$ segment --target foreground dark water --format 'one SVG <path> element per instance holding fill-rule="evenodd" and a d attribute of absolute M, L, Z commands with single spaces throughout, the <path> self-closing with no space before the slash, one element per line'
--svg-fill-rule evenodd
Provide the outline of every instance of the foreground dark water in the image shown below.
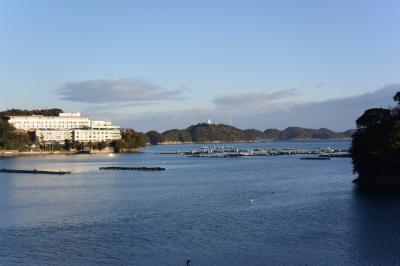
<path fill-rule="evenodd" d="M 354 178 L 350 159 L 339 158 L 328 161 L 304 161 L 295 156 L 218 159 L 194 158 L 172 155 L 160 155 L 155 153 L 193 147 L 168 145 L 149 147 L 141 154 L 123 154 L 112 157 L 105 155 L 91 155 L 18 158 L 0 158 L 0 168 L 72 170 L 74 174 L 62 176 L 0 174 L 0 265 L 185 265 L 186 259 L 192 258 L 191 266 L 202 265 L 391 265 L 400 264 L 400 199 L 395 197 L 381 197 L 358 192 L 350 181 Z M 266 147 L 348 147 L 349 142 L 283 142 L 256 144 L 236 144 L 241 147 L 261 146 Z M 164 166 L 168 170 L 161 172 L 98 171 L 98 166 L 137 166 Z"/>

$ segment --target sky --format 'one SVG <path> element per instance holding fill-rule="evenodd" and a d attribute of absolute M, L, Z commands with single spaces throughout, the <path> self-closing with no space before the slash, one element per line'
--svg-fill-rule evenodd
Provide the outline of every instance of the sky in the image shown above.
<path fill-rule="evenodd" d="M 59 107 L 68 112 L 78 111 L 93 118 L 113 120 L 116 124 L 142 131 L 182 128 L 210 119 L 216 123 L 226 123 L 242 128 L 276 128 L 283 129 L 288 126 L 325 127 L 340 131 L 355 127 L 354 121 L 366 108 L 391 106 L 394 92 L 400 89 L 400 0 L 352 1 L 295 0 L 257 1 L 251 0 L 207 1 L 136 1 L 100 0 L 92 1 L 0 0 L 0 110 L 13 108 L 30 109 Z"/>

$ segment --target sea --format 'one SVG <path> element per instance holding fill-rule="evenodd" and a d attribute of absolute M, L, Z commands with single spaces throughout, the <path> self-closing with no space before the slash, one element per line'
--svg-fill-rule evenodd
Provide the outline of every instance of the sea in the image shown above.
<path fill-rule="evenodd" d="M 359 191 L 351 181 L 357 177 L 353 172 L 351 158 L 334 158 L 322 161 L 300 159 L 301 155 L 261 157 L 219 158 L 198 158 L 175 154 L 161 154 L 182 150 L 200 149 L 204 144 L 148 146 L 140 153 L 120 154 L 65 155 L 0 158 L 0 168 L 73 171 L 68 175 L 17 174 L 0 173 L 0 265 L 169 265 L 173 266 L 228 265 L 400 265 L 400 197 L 377 195 Z M 208 147 L 227 145 L 242 148 L 293 148 L 310 149 L 322 147 L 349 149 L 350 141 L 284 141 L 280 142 L 208 144 Z M 102 166 L 164 166 L 166 171 L 100 171 Z"/>

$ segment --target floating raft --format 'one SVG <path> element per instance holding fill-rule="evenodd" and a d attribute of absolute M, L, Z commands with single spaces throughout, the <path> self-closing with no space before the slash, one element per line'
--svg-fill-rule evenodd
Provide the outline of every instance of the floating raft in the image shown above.
<path fill-rule="evenodd" d="M 165 168 L 161 167 L 100 167 L 99 170 L 123 170 L 140 171 L 161 171 L 166 170 Z"/>
<path fill-rule="evenodd" d="M 278 156 L 301 155 L 305 156 L 310 155 L 323 155 L 327 157 L 332 157 L 342 158 L 349 157 L 348 149 L 333 149 L 329 147 L 325 148 L 320 147 L 311 149 L 282 148 L 256 148 L 250 149 L 236 148 L 233 146 L 219 146 L 214 148 L 203 147 L 200 149 L 182 150 L 178 150 L 175 152 L 170 152 L 158 153 L 161 154 L 170 154 L 183 155 L 191 157 L 221 158 L 234 158 L 248 156 L 248 157 L 261 156 Z"/>
<path fill-rule="evenodd" d="M 33 169 L 34 170 L 22 170 L 6 169 L 2 168 L 4 169 L 0 169 L 0 172 L 3 173 L 13 173 L 30 174 L 47 174 L 60 175 L 69 174 L 72 172 L 68 171 L 49 171 Z"/>
<path fill-rule="evenodd" d="M 337 158 L 351 158 L 351 154 L 349 153 L 341 153 L 339 154 L 324 154 L 320 155 L 320 157 L 324 157 Z"/>
<path fill-rule="evenodd" d="M 329 160 L 332 158 L 328 157 L 303 157 L 299 159 L 303 160 Z"/>

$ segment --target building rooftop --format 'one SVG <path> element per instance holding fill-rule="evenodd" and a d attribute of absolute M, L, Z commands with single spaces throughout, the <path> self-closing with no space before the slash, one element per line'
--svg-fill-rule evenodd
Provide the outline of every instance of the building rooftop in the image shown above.
<path fill-rule="evenodd" d="M 62 117 L 79 117 L 81 116 L 80 112 L 75 112 L 73 113 L 60 113 L 59 116 Z"/>

